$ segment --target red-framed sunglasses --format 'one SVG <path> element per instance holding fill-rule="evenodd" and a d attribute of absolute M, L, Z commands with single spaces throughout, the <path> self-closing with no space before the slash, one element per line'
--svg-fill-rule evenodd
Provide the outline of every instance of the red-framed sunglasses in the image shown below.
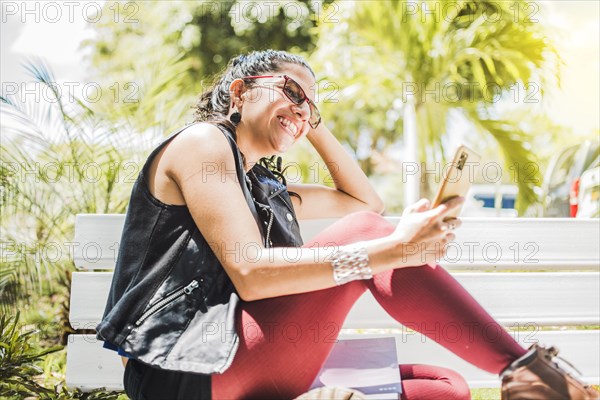
<path fill-rule="evenodd" d="M 310 126 L 314 129 L 320 124 L 321 120 L 320 112 L 316 106 L 306 95 L 304 91 L 298 83 L 290 77 L 286 75 L 264 75 L 260 76 L 246 76 L 242 79 L 275 78 L 284 78 L 284 84 L 282 90 L 286 97 L 296 105 L 300 105 L 305 101 L 308 103 L 310 111 L 310 116 L 308 122 Z"/>

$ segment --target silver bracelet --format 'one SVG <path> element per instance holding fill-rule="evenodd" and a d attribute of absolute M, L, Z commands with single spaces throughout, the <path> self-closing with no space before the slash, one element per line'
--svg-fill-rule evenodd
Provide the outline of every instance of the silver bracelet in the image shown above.
<path fill-rule="evenodd" d="M 369 257 L 363 242 L 359 242 L 347 246 L 343 246 L 332 255 L 333 277 L 338 286 L 354 280 L 364 279 L 368 279 L 372 278 L 372 270 L 369 264 Z"/>

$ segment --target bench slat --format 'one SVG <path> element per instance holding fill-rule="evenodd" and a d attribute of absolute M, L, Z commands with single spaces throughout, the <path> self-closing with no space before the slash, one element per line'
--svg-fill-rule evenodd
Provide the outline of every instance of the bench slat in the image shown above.
<path fill-rule="evenodd" d="M 452 274 L 499 323 L 505 326 L 523 327 L 528 324 L 539 326 L 574 325 L 600 325 L 600 274 L 592 272 L 532 272 L 528 273 L 456 273 Z M 381 308 L 369 291 L 360 298 L 351 311 L 344 325 L 345 328 L 396 328 L 400 325 Z"/>
<path fill-rule="evenodd" d="M 577 324 L 600 325 L 600 273 L 592 272 L 537 272 L 515 273 L 487 273 L 457 272 L 452 275 L 502 324 L 506 326 L 530 323 L 540 325 L 573 325 Z M 112 277 L 111 272 L 74 272 L 73 277 L 71 298 L 70 319 L 71 325 L 77 329 L 94 329 L 102 317 Z M 344 326 L 346 328 L 395 328 L 400 325 L 385 313 L 368 291 L 357 303 L 351 312 Z"/>
<path fill-rule="evenodd" d="M 440 262 L 446 269 L 458 269 L 497 270 L 501 269 L 548 270 L 600 270 L 600 219 L 557 218 L 553 219 L 519 218 L 462 218 L 463 225 L 457 232 L 457 239 L 451 246 L 445 259 Z M 114 269 L 118 247 L 125 216 L 121 214 L 77 214 L 73 254 L 75 265 L 81 269 L 93 270 Z M 320 219 L 300 221 L 304 241 L 308 240 L 337 220 L 333 219 Z M 399 217 L 386 217 L 391 223 L 399 222 Z M 577 240 L 566 240 L 566 238 L 577 238 Z"/>
<path fill-rule="evenodd" d="M 102 348 L 102 344 L 88 335 L 71 335 L 68 346 L 66 380 L 68 387 L 88 391 L 102 386 L 112 390 L 122 390 L 123 367 L 116 353 Z M 500 383 L 497 376 L 472 366 L 427 337 L 414 333 L 415 334 L 395 335 L 398 353 L 398 359 L 401 364 L 419 363 L 436 365 L 454 369 L 463 375 L 472 388 L 485 387 L 498 387 Z M 600 352 L 591 350 L 600 342 L 600 331 L 541 331 L 534 334 L 522 333 L 514 337 L 527 348 L 535 341 L 545 344 L 557 346 L 560 350 L 560 355 L 577 366 L 586 382 L 596 384 L 600 383 Z M 341 336 L 348 338 L 365 338 L 375 336 L 367 334 L 363 335 L 350 334 Z"/>
<path fill-rule="evenodd" d="M 600 339 L 600 331 L 546 331 L 513 333 L 513 337 L 526 348 L 537 342 L 542 344 L 556 346 L 560 351 L 559 355 L 567 360 L 578 368 L 582 374 L 582 378 L 587 382 L 596 384 L 600 383 L 600 354 L 597 350 Z M 416 332 L 409 336 L 403 335 L 395 335 L 397 346 L 399 362 L 405 364 L 415 363 L 436 365 L 450 368 L 462 374 L 472 388 L 482 388 L 500 387 L 500 382 L 497 376 L 479 369 L 458 357 L 434 341 Z M 368 337 L 368 335 L 349 335 L 349 337 Z"/>
<path fill-rule="evenodd" d="M 120 358 L 116 352 L 106 349 L 102 347 L 103 343 L 97 340 L 91 335 L 69 335 L 67 351 L 66 374 L 66 383 L 69 388 L 77 388 L 85 392 L 104 387 L 108 390 L 123 390 L 123 375 L 124 369 Z"/>

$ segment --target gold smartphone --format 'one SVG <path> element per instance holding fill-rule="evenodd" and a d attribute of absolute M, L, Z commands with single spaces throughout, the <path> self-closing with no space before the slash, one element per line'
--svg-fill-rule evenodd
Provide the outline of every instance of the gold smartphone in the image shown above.
<path fill-rule="evenodd" d="M 479 164 L 481 157 L 477 153 L 462 144 L 456 151 L 451 164 L 444 166 L 442 173 L 443 177 L 437 193 L 433 201 L 432 209 L 451 199 L 458 196 L 465 197 L 475 177 L 475 171 Z M 455 212 L 449 213 L 445 219 L 453 217 L 456 218 L 460 212 L 458 208 Z"/>

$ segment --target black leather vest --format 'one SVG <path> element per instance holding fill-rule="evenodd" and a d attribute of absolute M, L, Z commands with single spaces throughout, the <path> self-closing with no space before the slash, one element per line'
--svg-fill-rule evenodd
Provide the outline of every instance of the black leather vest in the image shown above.
<path fill-rule="evenodd" d="M 222 373 L 230 366 L 238 346 L 238 336 L 235 330 L 235 309 L 240 300 L 232 283 L 219 261 L 196 226 L 187 207 L 163 204 L 150 193 L 146 179 L 148 170 L 154 157 L 165 145 L 185 128 L 182 128 L 164 141 L 148 157 L 133 187 L 127 212 L 111 287 L 103 319 L 97 327 L 97 337 L 118 346 L 133 357 L 145 363 L 165 369 L 205 374 Z M 269 171 L 258 166 L 252 177 L 252 192 L 249 191 L 250 181 L 241 167 L 239 151 L 230 133 L 221 128 L 230 143 L 236 160 L 238 177 L 249 207 L 254 215 L 266 245 L 297 246 L 302 244 L 300 233 L 288 193 Z"/>

